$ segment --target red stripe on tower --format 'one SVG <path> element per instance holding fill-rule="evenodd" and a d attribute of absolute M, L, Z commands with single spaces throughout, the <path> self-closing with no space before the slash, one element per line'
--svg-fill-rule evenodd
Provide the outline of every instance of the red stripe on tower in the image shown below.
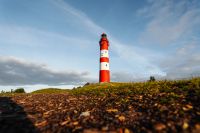
<path fill-rule="evenodd" d="M 99 80 L 100 84 L 102 82 L 110 82 L 110 77 L 109 62 L 109 56 L 108 52 L 109 42 L 107 38 L 107 36 L 104 32 L 101 36 L 101 39 L 99 43 L 100 47 L 100 69 L 99 76 Z"/>

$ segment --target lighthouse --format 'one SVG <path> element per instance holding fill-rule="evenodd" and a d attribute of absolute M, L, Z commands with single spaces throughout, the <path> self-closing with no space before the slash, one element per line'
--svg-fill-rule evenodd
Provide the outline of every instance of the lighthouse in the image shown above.
<path fill-rule="evenodd" d="M 101 38 L 99 42 L 100 48 L 100 65 L 99 78 L 99 82 L 102 83 L 106 82 L 110 82 L 110 77 L 109 62 L 109 54 L 108 52 L 109 42 L 107 38 L 107 36 L 104 32 L 101 36 Z"/>

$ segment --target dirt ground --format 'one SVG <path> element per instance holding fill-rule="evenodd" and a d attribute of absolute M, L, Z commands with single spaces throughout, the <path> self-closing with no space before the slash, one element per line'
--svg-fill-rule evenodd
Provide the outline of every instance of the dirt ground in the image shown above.
<path fill-rule="evenodd" d="M 92 95 L 74 95 L 65 93 L 61 94 L 27 94 L 10 97 L 0 97 L 0 133 L 13 133 L 17 132 L 21 133 L 25 132 L 30 133 L 40 132 L 45 133 L 59 132 L 57 133 L 78 132 L 90 133 L 109 132 L 129 133 L 146 132 L 187 132 L 200 133 L 200 97 L 191 92 L 187 95 L 180 95 L 178 96 L 166 93 L 163 93 L 152 95 L 145 94 L 141 95 L 116 95 L 112 94 L 104 96 Z"/>

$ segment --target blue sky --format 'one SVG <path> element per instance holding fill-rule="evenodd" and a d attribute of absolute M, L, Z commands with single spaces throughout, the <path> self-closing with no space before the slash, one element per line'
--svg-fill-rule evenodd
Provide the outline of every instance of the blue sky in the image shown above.
<path fill-rule="evenodd" d="M 103 0 L 99 1 L 95 0 L 37 0 L 32 1 L 22 0 L 0 0 L 0 89 L 7 90 L 11 88 L 21 87 L 25 87 L 28 92 L 38 88 L 51 86 L 65 88 L 69 88 L 89 82 L 98 82 L 99 64 L 99 43 L 100 36 L 103 32 L 107 33 L 110 44 L 110 60 L 111 80 L 114 81 L 124 82 L 144 80 L 148 79 L 152 75 L 160 79 L 177 79 L 200 75 L 200 1 L 196 0 L 137 0 L 117 0 L 113 1 L 109 0 Z"/>

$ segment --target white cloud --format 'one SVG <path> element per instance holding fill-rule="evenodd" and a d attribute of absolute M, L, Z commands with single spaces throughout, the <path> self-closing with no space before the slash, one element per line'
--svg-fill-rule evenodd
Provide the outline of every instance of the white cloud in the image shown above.
<path fill-rule="evenodd" d="M 137 15 L 141 17 L 147 21 L 145 29 L 141 35 L 140 39 L 140 43 L 146 46 L 150 45 L 149 46 L 153 45 L 153 47 L 159 47 L 158 49 L 166 55 L 161 58 L 155 62 L 162 71 L 167 74 L 162 78 L 168 78 L 173 79 L 178 78 L 182 78 L 194 76 L 199 76 L 200 72 L 199 53 L 199 48 L 200 50 L 199 43 L 200 41 L 198 35 L 200 31 L 199 27 L 200 21 L 200 11 L 199 6 L 200 4 L 198 0 L 193 0 L 189 1 L 187 0 L 177 1 L 155 0 L 150 0 L 147 6 L 138 10 Z"/>
<path fill-rule="evenodd" d="M 10 57 L 0 56 L 0 84 L 3 85 L 35 85 L 39 84 L 54 85 L 60 85 L 81 84 L 85 82 L 88 82 L 95 81 L 90 78 L 89 79 L 89 74 L 88 72 L 84 72 L 66 71 L 56 71 L 51 69 L 46 65 L 42 64 L 38 64 L 34 62 L 30 62 L 26 60 L 18 59 L 20 58 Z"/>
<path fill-rule="evenodd" d="M 171 53 L 172 54 L 164 59 L 166 60 L 161 61 L 160 67 L 167 73 L 166 78 L 172 78 L 170 79 L 180 78 L 184 78 L 194 76 L 200 76 L 200 55 L 198 51 L 200 49 L 199 42 L 197 41 L 193 41 L 193 42 L 188 44 L 184 44 L 184 45 L 179 47 L 176 51 Z"/>

